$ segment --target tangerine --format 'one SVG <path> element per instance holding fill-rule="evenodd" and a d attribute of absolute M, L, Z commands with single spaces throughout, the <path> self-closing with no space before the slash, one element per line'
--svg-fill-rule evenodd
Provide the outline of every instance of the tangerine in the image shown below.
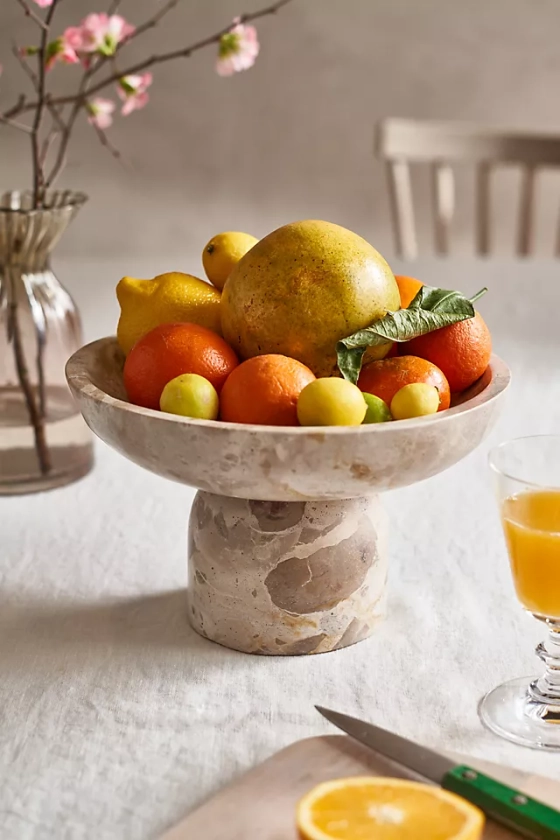
<path fill-rule="evenodd" d="M 442 328 L 411 340 L 401 346 L 401 352 L 418 356 L 431 362 L 439 367 L 447 378 L 451 392 L 456 393 L 464 390 L 474 383 L 486 370 L 490 362 L 492 350 L 491 334 L 480 313 L 476 312 L 474 317 Z"/>
<path fill-rule="evenodd" d="M 221 420 L 232 422 L 282 426 L 298 426 L 297 409 L 298 397 L 306 385 L 315 380 L 314 374 L 305 365 L 294 359 L 278 354 L 267 354 L 250 358 L 239 365 L 229 376 L 221 392 Z"/>
<path fill-rule="evenodd" d="M 415 278 L 405 276 L 395 275 L 395 280 L 396 280 L 400 295 L 401 308 L 407 308 L 415 297 L 424 284 Z"/>
<path fill-rule="evenodd" d="M 446 378 L 442 371 L 434 364 L 424 359 L 411 355 L 407 355 L 371 362 L 362 369 L 358 382 L 358 387 L 363 391 L 375 395 L 390 405 L 395 394 L 404 386 L 413 383 L 425 383 L 435 386 L 439 393 L 439 411 L 447 409 L 450 404 L 450 389 Z"/>
<path fill-rule="evenodd" d="M 147 408 L 158 409 L 161 395 L 166 384 L 181 374 L 194 373 L 206 378 L 219 393 L 228 376 L 238 364 L 237 356 L 224 339 L 205 327 L 191 323 L 168 323 L 156 327 L 141 338 L 133 347 L 126 359 L 123 374 L 125 388 L 130 402 Z"/>

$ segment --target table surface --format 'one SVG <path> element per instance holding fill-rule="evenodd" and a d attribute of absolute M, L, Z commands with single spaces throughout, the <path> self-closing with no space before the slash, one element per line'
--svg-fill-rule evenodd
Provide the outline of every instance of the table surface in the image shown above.
<path fill-rule="evenodd" d="M 314 702 L 362 716 L 420 742 L 559 777 L 560 756 L 515 747 L 484 731 L 476 715 L 479 698 L 500 681 L 539 670 L 533 648 L 545 633 L 515 601 L 486 464 L 489 446 L 510 436 L 560 431 L 559 328 L 560 264 L 549 262 L 422 262 L 412 266 L 393 265 L 428 282 L 473 293 L 485 284 L 491 291 L 479 305 L 493 332 L 496 351 L 511 365 L 514 380 L 503 416 L 487 442 L 463 462 L 438 477 L 385 496 L 392 523 L 389 616 L 371 639 L 349 649 L 316 657 L 259 658 L 228 651 L 198 637 L 186 623 L 186 522 L 194 491 L 145 472 L 98 442 L 95 472 L 73 486 L 34 496 L 0 499 L 0 834 L 3 839 L 154 838 L 230 779 L 297 739 L 332 731 L 313 709 Z M 88 340 L 113 332 L 117 314 L 113 287 L 123 273 L 146 277 L 179 265 L 198 274 L 197 260 L 129 261 L 60 261 L 54 266 L 81 306 Z"/>

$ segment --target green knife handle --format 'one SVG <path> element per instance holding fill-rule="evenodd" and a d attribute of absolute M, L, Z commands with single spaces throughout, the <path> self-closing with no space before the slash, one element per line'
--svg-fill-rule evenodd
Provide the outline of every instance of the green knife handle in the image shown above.
<path fill-rule="evenodd" d="M 486 815 L 522 836 L 539 840 L 560 840 L 560 812 L 467 766 L 457 766 L 444 776 L 442 787 L 461 796 L 480 808 Z"/>

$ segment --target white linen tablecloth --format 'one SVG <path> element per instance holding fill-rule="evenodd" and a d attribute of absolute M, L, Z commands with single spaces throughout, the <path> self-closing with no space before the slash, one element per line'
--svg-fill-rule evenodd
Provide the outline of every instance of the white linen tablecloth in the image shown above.
<path fill-rule="evenodd" d="M 514 596 L 486 465 L 488 446 L 509 436 L 560 431 L 559 329 L 560 263 L 429 262 L 404 267 L 427 282 L 472 293 L 485 284 L 491 291 L 479 305 L 492 330 L 497 352 L 510 364 L 515 378 L 503 416 L 488 442 L 454 469 L 421 484 L 385 496 L 392 523 L 389 616 L 371 639 L 347 650 L 315 657 L 255 658 L 218 647 L 196 636 L 186 623 L 186 522 L 194 491 L 150 475 L 99 443 L 95 472 L 73 486 L 40 495 L 0 499 L 0 837 L 4 840 L 153 838 L 229 780 L 294 740 L 329 731 L 312 706 L 316 702 L 362 716 L 432 746 L 478 756 L 559 777 L 560 757 L 511 746 L 481 728 L 476 705 L 485 691 L 508 678 L 534 673 L 539 667 L 532 650 L 545 631 L 519 608 Z M 121 275 L 150 276 L 166 268 L 167 259 L 136 265 L 134 260 L 83 265 L 75 259 L 54 266 L 81 306 L 88 340 L 114 331 L 117 312 L 112 288 Z M 194 260 L 184 262 L 184 270 L 198 271 Z"/>

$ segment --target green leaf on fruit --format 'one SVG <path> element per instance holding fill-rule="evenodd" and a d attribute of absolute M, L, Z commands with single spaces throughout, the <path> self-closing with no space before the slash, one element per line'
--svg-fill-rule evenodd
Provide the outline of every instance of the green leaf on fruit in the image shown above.
<path fill-rule="evenodd" d="M 407 308 L 388 313 L 369 327 L 358 331 L 337 343 L 337 363 L 342 376 L 353 383 L 357 383 L 361 368 L 364 354 L 368 348 L 391 342 L 401 343 L 475 316 L 474 302 L 486 292 L 486 287 L 470 299 L 458 292 L 432 287 L 424 285 Z"/>

